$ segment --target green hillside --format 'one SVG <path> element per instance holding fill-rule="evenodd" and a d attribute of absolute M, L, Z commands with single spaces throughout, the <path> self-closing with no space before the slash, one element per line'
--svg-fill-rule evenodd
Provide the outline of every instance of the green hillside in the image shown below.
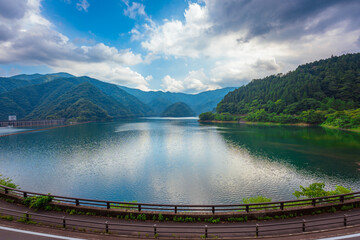
<path fill-rule="evenodd" d="M 322 123 L 337 127 L 352 128 L 360 127 L 360 116 L 355 112 L 360 106 L 360 53 L 357 54 L 349 54 L 338 57 L 333 57 L 299 66 L 296 70 L 283 75 L 281 74 L 269 76 L 265 78 L 253 80 L 248 84 L 237 89 L 227 94 L 222 101 L 218 104 L 216 109 L 218 114 L 225 115 L 246 115 L 247 121 L 266 122 L 295 123 L 300 122 L 318 124 Z M 217 117 L 210 114 L 202 115 L 202 120 Z M 335 118 L 331 122 L 329 118 Z"/>
<path fill-rule="evenodd" d="M 83 83 L 74 87 L 70 90 L 60 96 L 60 97 L 48 102 L 47 104 L 43 104 L 41 108 L 40 107 L 36 109 L 24 119 L 32 119 L 37 118 L 41 119 L 50 118 L 68 118 L 66 110 L 70 108 L 70 109 L 74 109 L 74 104 L 77 103 L 77 107 L 81 106 L 85 106 L 85 103 L 90 103 L 96 106 L 100 109 L 106 112 L 106 114 L 114 118 L 133 117 L 133 115 L 122 105 L 114 99 L 108 96 L 98 89 L 89 83 Z M 72 118 L 76 118 L 76 113 L 71 113 Z M 92 105 L 87 107 L 91 109 L 95 109 Z M 82 104 L 81 105 L 77 102 L 80 101 L 80 99 Z"/>
<path fill-rule="evenodd" d="M 138 116 L 143 116 L 142 109 L 133 111 L 137 104 L 143 105 L 139 100 L 134 101 L 131 95 L 130 100 L 124 101 L 129 105 L 133 101 L 137 103 L 130 107 L 126 107 L 116 99 L 106 94 L 92 84 L 80 78 L 58 78 L 51 81 L 36 85 L 32 85 L 16 89 L 0 94 L 0 106 L 2 110 L 0 113 L 0 120 L 7 120 L 8 115 L 17 115 L 17 119 L 29 120 L 38 119 L 59 118 L 74 119 L 78 121 L 101 120 L 108 120 L 112 118 L 126 118 Z M 109 89 L 112 85 L 116 94 L 124 93 L 123 97 L 130 95 L 117 87 L 117 86 L 109 84 Z"/>
<path fill-rule="evenodd" d="M 182 102 L 178 102 L 178 103 L 173 104 L 166 108 L 164 112 L 160 115 L 163 117 L 192 117 L 196 115 L 196 113 L 186 104 Z"/>

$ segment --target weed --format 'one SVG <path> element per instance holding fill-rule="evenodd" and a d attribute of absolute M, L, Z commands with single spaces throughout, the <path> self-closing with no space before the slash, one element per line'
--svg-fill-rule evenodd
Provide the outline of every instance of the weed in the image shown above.
<path fill-rule="evenodd" d="M 0 219 L 4 219 L 9 221 L 13 221 L 14 219 L 14 217 L 13 216 L 1 215 L 0 214 Z"/>
<path fill-rule="evenodd" d="M 214 223 L 219 223 L 220 222 L 220 218 L 214 218 L 212 217 L 204 220 L 205 222 Z"/>
<path fill-rule="evenodd" d="M 341 207 L 342 212 L 343 211 L 346 211 L 354 208 L 355 207 L 351 204 L 352 205 L 345 205 Z"/>
<path fill-rule="evenodd" d="M 139 214 L 136 219 L 142 221 L 146 221 L 146 215 L 144 214 Z"/>
<path fill-rule="evenodd" d="M 327 211 L 327 212 L 331 213 L 335 213 L 337 211 L 335 207 L 332 207 L 332 208 Z"/>
<path fill-rule="evenodd" d="M 16 201 L 12 199 L 5 199 L 6 202 L 10 203 L 14 203 Z"/>

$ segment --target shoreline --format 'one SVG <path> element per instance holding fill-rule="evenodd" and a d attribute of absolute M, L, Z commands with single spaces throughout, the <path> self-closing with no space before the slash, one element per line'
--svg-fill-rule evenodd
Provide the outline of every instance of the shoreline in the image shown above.
<path fill-rule="evenodd" d="M 1 137 L 13 136 L 14 135 L 23 134 L 27 133 L 40 131 L 53 129 L 58 128 L 73 126 L 78 125 L 84 124 L 92 122 L 93 121 L 89 121 L 87 122 L 75 123 L 73 124 L 61 125 L 50 127 L 37 129 L 25 131 L 18 132 L 12 133 L 1 135 L 0 136 Z"/>
<path fill-rule="evenodd" d="M 348 129 L 336 127 L 320 124 L 299 123 L 284 123 L 264 122 L 257 122 L 241 121 L 243 122 L 237 121 L 228 121 L 208 120 L 198 120 L 199 123 L 229 123 L 233 124 L 235 123 L 239 124 L 258 125 L 280 126 L 297 126 L 304 127 L 317 126 L 325 128 L 340 130 L 345 131 L 360 133 L 360 129 Z"/>

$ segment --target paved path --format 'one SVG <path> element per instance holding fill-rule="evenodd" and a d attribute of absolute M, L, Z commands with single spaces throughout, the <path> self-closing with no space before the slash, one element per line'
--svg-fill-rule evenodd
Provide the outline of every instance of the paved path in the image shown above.
<path fill-rule="evenodd" d="M 155 223 L 160 238 L 164 237 L 168 239 L 191 238 L 199 239 L 201 235 L 205 235 L 205 224 L 208 225 L 208 237 L 211 238 L 217 237 L 240 238 L 244 237 L 248 238 L 255 237 L 255 223 L 259 224 L 259 238 L 266 236 L 267 239 L 279 239 L 280 234 L 282 239 L 317 239 L 323 237 L 330 237 L 348 234 L 360 233 L 360 216 L 351 223 L 359 226 L 351 226 L 344 228 L 342 219 L 334 219 L 334 217 L 343 217 L 345 213 L 349 215 L 360 214 L 360 208 L 345 212 L 337 212 L 332 214 L 323 214 L 283 220 L 261 221 L 260 222 L 252 221 L 241 223 L 222 223 L 218 224 L 198 223 L 185 223 L 142 221 L 126 221 L 114 218 L 110 218 L 97 216 L 75 215 L 71 215 L 61 212 L 53 212 L 41 211 L 35 212 L 22 205 L 17 205 L 0 200 L 0 208 L 12 209 L 19 211 L 29 211 L 32 219 L 38 223 L 47 222 L 51 222 L 52 227 L 29 224 L 19 223 L 15 221 L 0 220 L 0 226 L 9 227 L 25 230 L 76 238 L 91 239 L 132 239 L 123 235 L 130 235 L 134 238 L 149 238 L 153 236 Z M 13 236 L 19 236 L 19 239 L 33 239 L 35 235 L 27 234 L 27 238 L 21 233 L 0 229 L 0 240 L 5 239 L 17 239 Z M 61 229 L 62 225 L 62 219 L 52 219 L 51 217 L 63 218 L 61 217 L 66 216 L 66 222 L 67 230 Z M 302 224 L 298 222 L 303 219 L 306 219 L 306 232 L 302 234 Z M 317 219 L 326 219 L 320 227 L 315 221 L 312 221 Z M 117 234 L 104 234 L 106 227 L 105 222 L 108 222 L 109 232 Z M 44 236 L 38 236 L 34 239 L 55 239 Z M 295 226 L 297 229 L 285 230 L 289 226 Z M 5 215 L 10 214 L 0 210 L 0 215 Z M 8 238 L 2 238 L 2 236 L 11 236 Z M 351 239 L 360 239 L 360 237 L 350 238 Z M 122 226 L 114 225 L 112 224 L 122 224 Z M 36 218 L 36 214 L 42 214 Z"/>

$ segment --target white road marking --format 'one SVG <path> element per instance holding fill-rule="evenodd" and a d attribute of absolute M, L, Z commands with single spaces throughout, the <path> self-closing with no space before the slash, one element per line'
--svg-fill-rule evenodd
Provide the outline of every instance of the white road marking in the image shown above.
<path fill-rule="evenodd" d="M 68 237 L 55 235 L 42 233 L 35 232 L 23 230 L 11 228 L 0 226 L 0 230 L 3 230 L 17 232 L 27 234 L 39 236 L 55 238 L 55 239 L 72 240 L 82 240 L 84 239 L 74 238 Z"/>

